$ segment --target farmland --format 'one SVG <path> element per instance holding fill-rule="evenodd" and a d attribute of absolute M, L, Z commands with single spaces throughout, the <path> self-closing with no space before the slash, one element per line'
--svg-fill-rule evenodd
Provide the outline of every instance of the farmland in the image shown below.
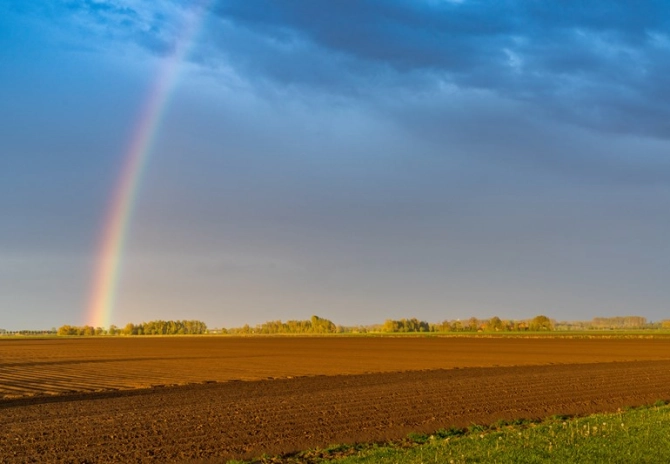
<path fill-rule="evenodd" d="M 670 338 L 450 337 L 360 337 L 161 337 L 157 338 L 93 337 L 74 339 L 16 339 L 0 341 L 0 446 L 8 463 L 32 460 L 57 462 L 168 461 L 207 459 L 249 458 L 265 453 L 281 453 L 333 444 L 397 439 L 411 432 L 431 432 L 440 428 L 523 418 L 540 418 L 558 414 L 588 414 L 670 399 Z"/>

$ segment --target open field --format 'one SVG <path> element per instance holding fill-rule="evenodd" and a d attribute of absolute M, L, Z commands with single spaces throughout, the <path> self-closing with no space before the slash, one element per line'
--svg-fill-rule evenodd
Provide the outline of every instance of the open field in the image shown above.
<path fill-rule="evenodd" d="M 537 418 L 557 414 L 586 414 L 670 399 L 670 339 L 458 338 L 302 338 L 168 337 L 164 338 L 110 338 L 18 340 L 0 342 L 0 448 L 5 462 L 47 461 L 54 462 L 170 461 L 251 457 L 263 453 L 282 453 L 335 443 L 395 439 L 412 432 L 429 432 L 445 427 L 494 422 L 500 419 Z M 181 385 L 166 388 L 158 385 Z"/>
<path fill-rule="evenodd" d="M 158 385 L 177 385 L 207 381 L 252 380 L 319 375 L 343 375 L 433 369 L 612 362 L 617 361 L 670 360 L 670 338 L 565 339 L 561 338 L 399 337 L 370 338 L 330 337 L 93 337 L 87 338 L 16 339 L 0 340 L 0 399 L 33 395 L 140 388 Z"/>

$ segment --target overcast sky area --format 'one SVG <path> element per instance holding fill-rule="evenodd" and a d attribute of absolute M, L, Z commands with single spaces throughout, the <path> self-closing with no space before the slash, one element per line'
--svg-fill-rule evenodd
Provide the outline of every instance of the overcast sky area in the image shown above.
<path fill-rule="evenodd" d="M 211 327 L 251 325 L 270 320 L 304 319 L 316 314 L 343 325 L 382 323 L 387 318 L 415 317 L 433 322 L 474 316 L 519 319 L 544 314 L 559 320 L 590 319 L 596 316 L 639 315 L 655 320 L 670 318 L 670 10 L 667 2 L 593 1 L 589 2 L 400 0 L 278 1 L 0 0 L 0 327 L 10 330 L 84 324 L 101 233 L 111 196 L 140 114 L 165 65 L 180 45 L 189 46 L 163 111 L 139 189 L 124 251 L 112 324 L 162 319 L 199 319 Z M 198 26 L 195 34 L 185 37 L 188 17 Z"/>

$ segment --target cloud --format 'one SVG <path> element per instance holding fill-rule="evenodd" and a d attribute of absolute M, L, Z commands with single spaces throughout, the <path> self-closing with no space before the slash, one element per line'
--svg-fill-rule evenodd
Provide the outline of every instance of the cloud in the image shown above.
<path fill-rule="evenodd" d="M 581 3 L 560 3 L 507 0 L 499 2 L 468 1 L 350 0 L 324 3 L 307 0 L 267 1 L 228 0 L 209 3 L 210 14 L 189 58 L 206 69 L 229 68 L 258 88 L 289 89 L 373 101 L 392 93 L 410 101 L 413 95 L 443 95 L 446 90 L 484 90 L 500 98 L 530 103 L 559 120 L 616 133 L 641 134 L 667 139 L 670 135 L 670 110 L 668 106 L 670 59 L 670 7 L 659 0 L 637 4 L 622 0 Z M 37 2 L 24 2 L 15 8 L 72 23 L 103 40 L 135 43 L 154 54 L 168 56 L 183 37 L 185 18 L 193 13 L 194 3 L 178 0 L 155 3 L 132 0 L 65 0 L 46 7 Z"/>
<path fill-rule="evenodd" d="M 190 9 L 187 3 L 176 0 L 156 3 L 133 0 L 56 0 L 52 2 L 41 2 L 37 0 L 26 0 L 11 4 L 9 12 L 43 22 L 43 28 L 55 41 L 71 47 L 73 43 L 92 49 L 108 49 L 110 44 L 124 44 L 135 43 L 154 54 L 165 55 L 171 53 L 179 37 L 183 22 Z"/>
<path fill-rule="evenodd" d="M 297 0 L 279 3 L 230 0 L 216 5 L 212 11 L 223 20 L 211 32 L 223 55 L 252 79 L 266 78 L 284 85 L 298 85 L 357 96 L 391 90 L 440 93 L 440 84 L 446 83 L 460 89 L 484 89 L 501 97 L 534 103 L 562 120 L 616 132 L 645 134 L 666 138 L 670 135 L 670 109 L 658 103 L 667 100 L 669 56 L 666 32 L 670 23 L 670 8 L 658 1 L 642 5 L 625 2 L 591 2 L 587 5 L 513 1 L 499 2 L 476 2 L 344 1 L 331 4 Z"/>

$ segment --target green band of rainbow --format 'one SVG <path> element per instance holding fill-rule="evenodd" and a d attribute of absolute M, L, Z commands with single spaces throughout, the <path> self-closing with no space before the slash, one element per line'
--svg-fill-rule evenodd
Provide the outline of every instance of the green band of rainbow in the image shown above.
<path fill-rule="evenodd" d="M 210 0 L 202 0 L 195 3 L 184 26 L 182 37 L 172 55 L 164 60 L 155 83 L 140 114 L 139 121 L 125 155 L 121 171 L 110 201 L 104 221 L 96 258 L 96 265 L 87 310 L 87 324 L 97 327 L 107 327 L 110 323 L 115 304 L 124 248 L 142 175 L 152 150 L 152 143 L 158 130 L 170 96 L 176 82 L 180 66 L 204 18 Z"/>

